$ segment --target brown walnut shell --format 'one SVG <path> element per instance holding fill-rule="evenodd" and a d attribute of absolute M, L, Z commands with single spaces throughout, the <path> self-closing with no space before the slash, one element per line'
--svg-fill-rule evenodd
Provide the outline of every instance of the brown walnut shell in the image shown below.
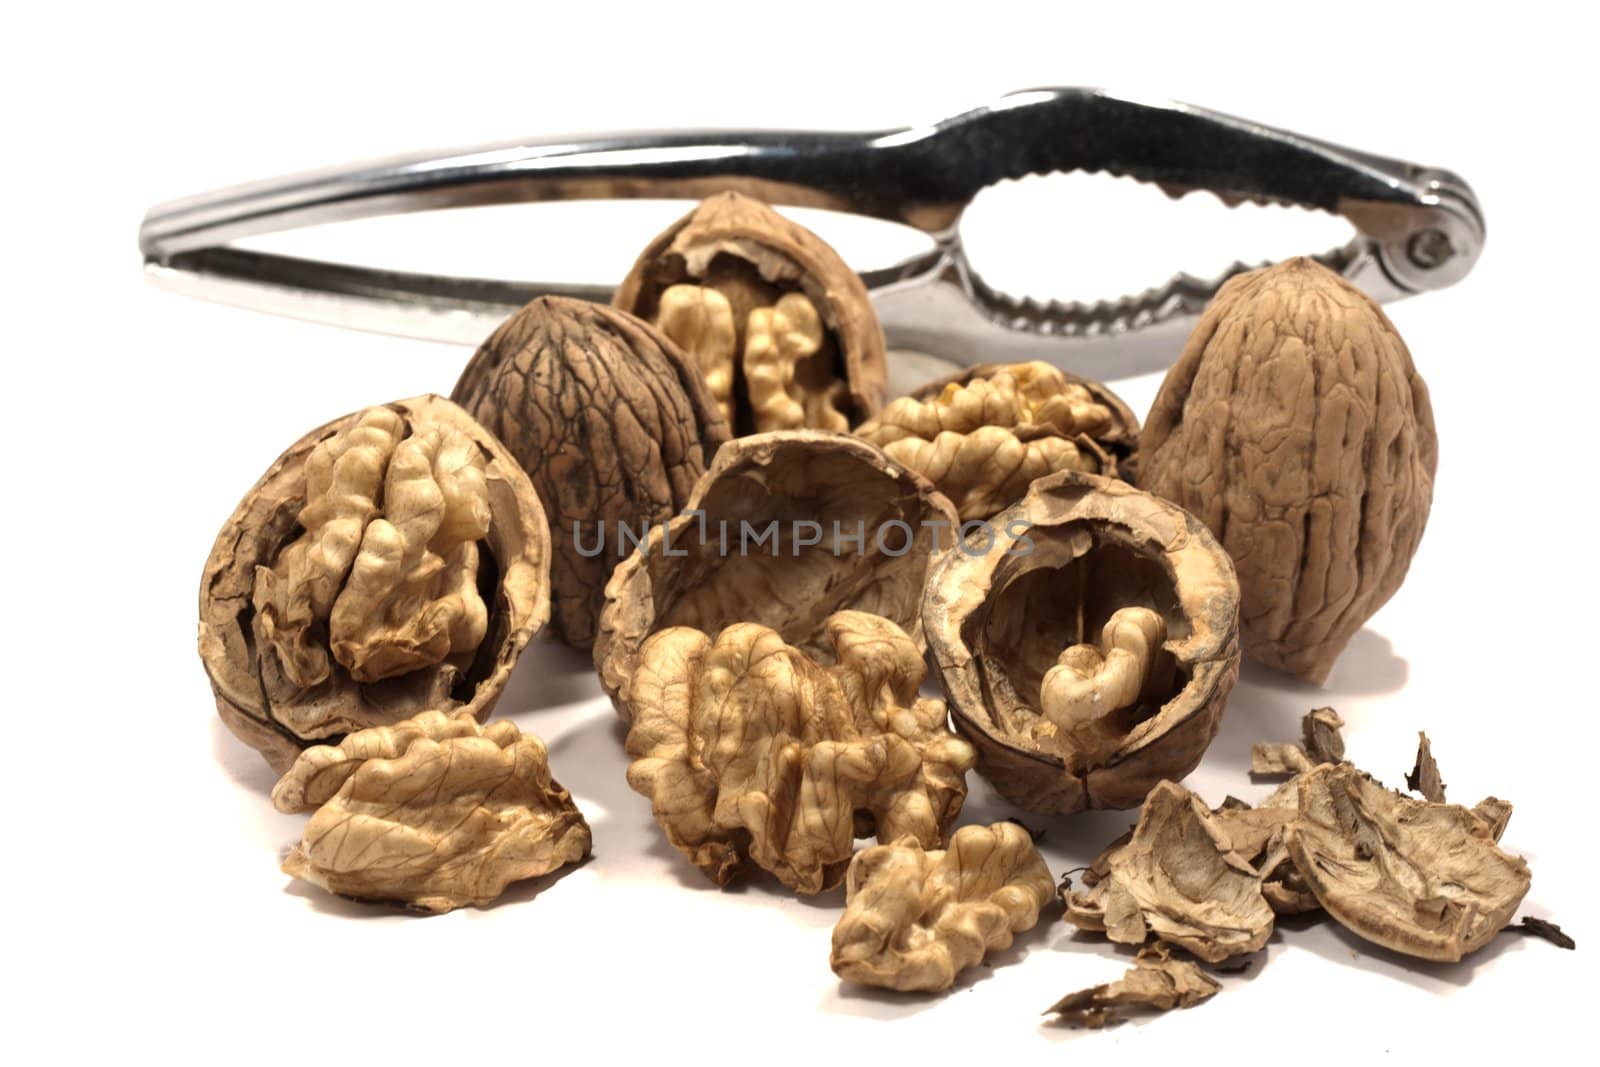
<path fill-rule="evenodd" d="M 1238 589 L 1230 561 L 1203 524 L 1179 508 L 1115 479 L 1067 471 L 1038 480 L 1021 501 L 996 516 L 943 559 L 930 575 L 922 609 L 926 636 L 957 727 L 978 749 L 977 769 L 1013 804 L 1044 814 L 1138 806 L 1161 779 L 1179 780 L 1196 766 L 1215 733 L 1238 670 Z M 1050 690 L 1076 653 L 1086 655 L 1098 666 L 1069 681 L 1079 690 L 1077 704 L 1093 710 L 1083 729 L 1057 725 Z M 1162 640 L 1135 642 L 1142 655 L 1095 642 L 1131 614 L 1156 627 Z"/>
<path fill-rule="evenodd" d="M 1242 595 L 1244 650 L 1255 660 L 1321 685 L 1350 638 L 1399 587 L 1421 538 L 1431 503 L 1437 444 L 1428 392 L 1394 326 L 1374 301 L 1332 271 L 1301 257 L 1229 280 L 1208 307 L 1156 398 L 1141 438 L 1139 485 L 1194 512 L 1218 536 L 1237 566 Z"/>
<path fill-rule="evenodd" d="M 836 611 L 857 610 L 886 618 L 902 628 L 920 649 L 924 646 L 919 615 L 923 585 L 931 564 L 955 542 L 956 517 L 950 503 L 923 478 L 896 464 L 874 446 L 846 434 L 803 430 L 751 435 L 724 445 L 693 493 L 686 513 L 652 529 L 647 541 L 617 567 L 608 586 L 594 656 L 602 685 L 625 720 L 632 721 L 629 690 L 643 643 L 655 632 L 674 626 L 689 626 L 714 637 L 735 622 L 757 623 L 776 631 L 785 642 L 827 665 L 834 658 L 824 624 Z"/>
<path fill-rule="evenodd" d="M 746 352 L 747 325 L 751 311 L 776 305 L 784 294 L 801 294 L 821 320 L 824 347 L 814 358 L 826 364 L 812 377 L 801 367 L 790 389 L 813 394 L 809 399 L 821 401 L 836 393 L 831 405 L 849 426 L 828 426 L 809 413 L 803 427 L 841 429 L 856 426 L 879 410 L 885 393 L 887 374 L 885 339 L 863 282 L 841 257 L 817 235 L 783 216 L 762 201 L 738 193 L 726 192 L 711 196 L 649 243 L 617 290 L 613 304 L 654 323 L 660 320 L 663 294 L 673 286 L 688 285 L 712 288 L 728 301 L 736 353 Z M 758 426 L 746 375 L 736 361 L 731 370 L 732 429 L 736 436 L 769 429 L 801 428 L 801 424 Z"/>
<path fill-rule="evenodd" d="M 451 397 L 500 438 L 529 474 L 548 514 L 554 551 L 552 560 L 553 630 L 566 643 L 583 649 L 592 645 L 605 583 L 629 547 L 618 535 L 619 523 L 633 530 L 676 514 L 729 431 L 704 383 L 674 344 L 646 323 L 611 307 L 550 295 L 536 299 L 505 321 L 480 347 L 459 378 Z"/>
<path fill-rule="evenodd" d="M 503 690 L 519 654 L 549 618 L 549 534 L 542 507 L 527 476 L 509 452 L 463 410 L 446 399 L 429 394 L 346 415 L 308 433 L 281 455 L 244 497 L 219 534 L 205 566 L 199 597 L 199 652 L 212 685 L 220 718 L 235 735 L 259 751 L 281 775 L 308 746 L 338 743 L 350 731 L 398 723 L 424 712 L 466 710 L 483 720 Z M 299 686 L 287 677 L 278 651 L 261 639 L 255 597 L 259 570 L 270 570 L 283 552 L 302 535 L 300 512 L 307 502 L 307 463 L 319 446 L 356 427 L 365 417 L 386 411 L 398 416 L 408 435 L 434 429 L 466 435 L 481 455 L 488 510 L 487 531 L 477 543 L 476 591 L 488 613 L 482 638 L 468 654 L 369 683 L 356 680 L 340 662 L 329 661 L 329 677 L 314 686 Z"/>

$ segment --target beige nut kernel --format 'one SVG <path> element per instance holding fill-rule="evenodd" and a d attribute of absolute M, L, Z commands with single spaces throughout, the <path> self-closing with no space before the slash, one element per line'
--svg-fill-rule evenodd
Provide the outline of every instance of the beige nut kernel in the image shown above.
<path fill-rule="evenodd" d="M 1152 692 L 1160 693 L 1172 684 L 1174 665 L 1163 649 L 1167 631 L 1164 617 L 1149 608 L 1133 607 L 1116 610 L 1103 627 L 1099 645 L 1083 644 L 1069 646 L 1045 675 L 1041 686 L 1040 707 L 1046 721 L 1036 725 L 1033 732 L 1043 748 L 1052 749 L 1084 768 L 1100 764 L 1120 744 L 1126 731 L 1116 722 L 1116 713 L 1136 705 Z"/>
<path fill-rule="evenodd" d="M 856 432 L 929 479 L 955 503 L 962 520 L 988 518 L 1018 500 L 1034 480 L 1064 469 L 1115 476 L 1119 460 L 1128 456 L 1139 425 L 1129 409 L 1104 386 L 1073 377 L 1048 364 L 1036 362 L 972 368 L 961 376 L 925 386 L 912 395 L 894 400 Z"/>
<path fill-rule="evenodd" d="M 1041 909 L 1054 897 L 1055 885 L 1028 832 L 1014 823 L 1002 822 L 987 826 L 966 826 L 956 831 L 945 851 L 927 850 L 911 839 L 858 851 L 847 870 L 847 906 L 833 933 L 830 966 L 840 978 L 854 983 L 906 991 L 942 991 L 950 988 L 959 972 L 980 963 L 988 952 L 1009 948 L 1014 935 L 1036 926 Z"/>
<path fill-rule="evenodd" d="M 684 284 L 670 286 L 661 294 L 657 325 L 665 335 L 685 350 L 701 373 L 727 424 L 731 426 L 735 417 L 734 394 L 735 372 L 739 331 L 735 322 L 733 308 L 728 298 L 715 288 Z"/>
<path fill-rule="evenodd" d="M 284 872 L 338 894 L 372 900 L 400 902 L 434 914 L 467 905 L 484 906 L 499 896 L 510 883 L 547 874 L 587 856 L 592 842 L 589 828 L 567 792 L 551 777 L 544 743 L 505 722 L 459 734 L 459 718 L 444 729 L 448 736 L 435 741 L 442 723 L 413 724 L 369 741 L 375 754 L 362 757 L 344 751 L 340 760 L 314 748 L 301 757 L 274 795 L 286 804 L 310 782 L 325 778 L 336 765 L 344 781 L 310 818 L 301 841 L 282 862 Z M 388 755 L 401 740 L 406 742 L 399 756 Z"/>
<path fill-rule="evenodd" d="M 964 772 L 972 765 L 972 747 L 948 731 L 943 702 L 916 696 L 927 669 L 915 645 L 893 622 L 860 612 L 840 612 L 824 626 L 834 654 L 827 666 L 786 643 L 777 632 L 756 624 L 731 625 L 715 639 L 687 626 L 661 630 L 645 642 L 631 687 L 634 718 L 626 740 L 629 786 L 648 798 L 669 842 L 720 886 L 749 864 L 766 870 L 799 893 L 818 893 L 842 879 L 857 836 L 875 835 L 883 842 L 907 837 L 927 848 L 940 846 L 966 795 Z"/>
<path fill-rule="evenodd" d="M 849 430 L 848 418 L 834 405 L 841 399 L 824 364 L 820 369 L 814 364 L 826 341 L 822 323 L 810 301 L 800 294 L 790 293 L 781 298 L 774 307 L 751 310 L 747 323 L 743 365 L 755 432 L 807 427 L 842 432 Z"/>

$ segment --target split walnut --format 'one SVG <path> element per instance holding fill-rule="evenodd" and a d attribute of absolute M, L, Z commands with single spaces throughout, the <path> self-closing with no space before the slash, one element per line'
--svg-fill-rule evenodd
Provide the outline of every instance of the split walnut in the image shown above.
<path fill-rule="evenodd" d="M 351 734 L 337 747 L 314 747 L 304 752 L 274 789 L 273 801 L 281 811 L 315 809 L 301 841 L 282 862 L 284 872 L 344 896 L 405 903 L 423 911 L 440 912 L 467 905 L 484 906 L 498 897 L 511 882 L 541 876 L 587 856 L 592 841 L 589 828 L 567 792 L 551 778 L 545 744 L 503 720 L 480 727 L 467 712 L 447 716 L 432 711 L 406 723 Z"/>
<path fill-rule="evenodd" d="M 833 931 L 831 967 L 845 981 L 905 991 L 942 991 L 950 988 L 959 972 L 980 963 L 987 952 L 1008 949 L 1014 935 L 1036 926 L 1041 909 L 1054 897 L 1055 885 L 1027 830 L 1011 822 L 1002 822 L 987 826 L 966 826 L 955 832 L 944 851 L 929 851 L 910 839 L 857 852 L 847 871 L 847 908 Z"/>
<path fill-rule="evenodd" d="M 621 527 L 637 537 L 640 527 L 676 515 L 728 432 L 707 386 L 676 346 L 644 322 L 607 306 L 554 296 L 537 298 L 504 322 L 479 348 L 456 384 L 452 397 L 498 437 L 528 472 L 547 512 L 554 551 L 552 561 L 553 629 L 567 644 L 586 649 L 593 643 L 604 585 L 617 561 L 628 554 Z"/>
<path fill-rule="evenodd" d="M 892 621 L 852 610 L 832 615 L 823 626 L 832 655 L 814 659 L 765 626 L 747 622 L 724 629 L 714 641 L 695 627 L 664 628 L 644 643 L 631 687 L 633 719 L 626 741 L 629 786 L 652 801 L 654 814 L 671 843 L 720 886 L 749 864 L 767 870 L 795 891 L 810 894 L 833 887 L 843 877 L 857 837 L 912 841 L 925 848 L 939 848 L 966 795 L 965 773 L 973 761 L 972 748 L 948 730 L 944 702 L 916 696 L 927 669 L 918 648 Z"/>
<path fill-rule="evenodd" d="M 654 323 L 684 349 L 702 374 L 735 435 L 806 428 L 845 431 L 872 415 L 881 406 L 887 373 L 884 339 L 863 283 L 834 251 L 814 234 L 755 199 L 731 192 L 711 196 L 649 244 L 615 294 L 614 305 Z"/>
<path fill-rule="evenodd" d="M 931 383 L 890 403 L 856 432 L 884 449 L 891 457 L 924 475 L 952 500 L 963 520 L 987 519 L 1022 497 L 1033 480 L 1064 469 L 1116 477 L 1119 463 L 1131 455 L 1139 430 L 1137 419 L 1123 401 L 1103 385 L 1073 376 L 1042 362 L 976 366 L 955 377 Z"/>
<path fill-rule="evenodd" d="M 1068 471 L 1035 482 L 1024 499 L 1002 513 L 934 568 L 925 593 L 923 619 L 936 670 L 949 697 L 957 728 L 978 747 L 978 769 L 1009 801 L 1037 813 L 1069 813 L 1091 807 L 1136 807 L 1159 780 L 1180 778 L 1192 770 L 1217 730 L 1224 704 L 1238 673 L 1237 590 L 1230 561 L 1202 525 L 1181 510 L 1117 480 Z"/>
<path fill-rule="evenodd" d="M 1242 596 L 1242 636 L 1246 655 L 1320 685 L 1352 635 L 1399 588 L 1422 535 L 1431 501 L 1437 444 L 1428 392 L 1402 340 L 1378 305 L 1341 277 L 1309 259 L 1301 258 L 1230 279 L 1211 302 L 1156 398 L 1140 440 L 1139 485 L 1193 512 L 1217 535 L 1236 563 Z"/>
<path fill-rule="evenodd" d="M 354 413 L 313 431 L 285 452 L 247 494 L 219 535 L 205 569 L 200 596 L 200 650 L 224 723 L 281 771 L 306 747 L 373 726 L 396 723 L 420 712 L 462 707 L 481 717 L 489 712 L 522 649 L 548 618 L 548 534 L 542 509 L 527 476 L 494 437 L 454 403 L 426 395 Z"/>
<path fill-rule="evenodd" d="M 948 502 L 923 479 L 896 464 L 875 447 L 851 436 L 814 431 L 791 431 L 740 438 L 724 446 L 690 497 L 686 513 L 653 530 L 641 549 L 619 564 L 609 585 L 594 656 L 601 683 L 626 721 L 634 716 L 629 689 L 642 644 L 654 631 L 686 625 L 711 636 L 738 622 L 755 622 L 774 629 L 786 643 L 823 658 L 832 654 L 823 623 L 838 610 L 860 610 L 890 619 L 921 648 L 920 605 L 924 580 L 932 561 L 951 549 L 957 520 Z"/>

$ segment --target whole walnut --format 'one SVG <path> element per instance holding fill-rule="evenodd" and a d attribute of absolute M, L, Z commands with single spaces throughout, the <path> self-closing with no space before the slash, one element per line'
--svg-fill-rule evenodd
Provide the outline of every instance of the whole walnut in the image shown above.
<path fill-rule="evenodd" d="M 205 567 L 200 594 L 199 649 L 223 722 L 281 773 L 309 746 L 336 743 L 349 733 L 391 725 L 429 711 L 488 715 L 523 648 L 549 617 L 549 532 L 540 502 L 523 470 L 499 442 L 458 406 L 438 396 L 422 396 L 354 412 L 308 433 L 281 455 L 245 496 L 218 535 Z"/>
<path fill-rule="evenodd" d="M 864 285 L 837 253 L 816 235 L 752 197 L 728 191 L 708 198 L 648 244 L 615 295 L 614 304 L 655 324 L 683 347 L 701 370 L 735 434 L 807 428 L 846 431 L 876 412 L 882 402 L 887 374 L 884 337 Z"/>
<path fill-rule="evenodd" d="M 622 526 L 633 532 L 677 514 L 729 431 L 706 386 L 675 344 L 638 318 L 612 308 L 569 298 L 539 297 L 505 321 L 479 348 L 456 384 L 452 397 L 499 438 L 529 473 L 548 514 L 553 545 L 552 569 L 553 631 L 568 644 L 584 649 L 593 644 L 603 591 L 613 568 L 632 546 L 621 537 Z"/>
<path fill-rule="evenodd" d="M 1422 535 L 1431 502 L 1437 443 L 1428 393 L 1399 334 L 1375 302 L 1331 271 L 1309 259 L 1299 258 L 1231 279 L 1210 304 L 1156 398 L 1141 438 L 1139 485 L 1195 513 L 1217 536 L 1235 561 L 1242 593 L 1242 641 L 1246 655 L 1321 685 L 1352 635 L 1399 588 Z"/>

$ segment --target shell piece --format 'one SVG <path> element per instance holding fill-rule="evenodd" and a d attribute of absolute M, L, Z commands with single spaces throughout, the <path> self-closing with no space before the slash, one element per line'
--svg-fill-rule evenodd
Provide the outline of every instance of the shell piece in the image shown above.
<path fill-rule="evenodd" d="M 893 463 L 879 449 L 852 436 L 815 431 L 791 431 L 742 437 L 725 446 L 692 494 L 684 514 L 652 530 L 641 549 L 619 564 L 608 587 L 594 654 L 602 685 L 625 720 L 632 716 L 628 691 L 642 644 L 654 631 L 687 625 L 713 636 L 736 622 L 755 622 L 776 630 L 786 642 L 814 656 L 831 657 L 823 622 L 839 610 L 859 610 L 889 618 L 921 645 L 919 614 L 923 583 L 932 561 L 952 547 L 956 518 L 947 500 L 918 476 Z"/>
<path fill-rule="evenodd" d="M 847 906 L 833 933 L 830 967 L 845 981 L 907 991 L 942 991 L 950 988 L 959 972 L 980 963 L 988 951 L 1009 948 L 1014 935 L 1032 928 L 1055 891 L 1053 880 L 1026 829 L 1003 821 L 989 826 L 965 826 L 953 834 L 947 849 L 928 851 L 912 839 L 869 848 L 855 854 L 846 876 Z"/>
<path fill-rule="evenodd" d="M 1034 483 L 1027 496 L 947 555 L 929 576 L 922 615 L 936 670 L 953 709 L 955 725 L 978 748 L 978 769 L 1011 802 L 1036 813 L 1069 813 L 1091 807 L 1135 807 L 1162 778 L 1178 779 L 1192 770 L 1215 733 L 1238 670 L 1237 588 L 1227 556 L 1199 522 L 1176 507 L 1114 479 L 1062 471 Z M 1044 681 L 1066 650 L 1104 640 L 1111 620 L 1158 616 L 1166 634 L 1158 645 L 1145 633 L 1137 696 L 1124 703 L 1125 686 L 1110 713 L 1075 716 L 1061 703 L 1053 720 Z"/>
<path fill-rule="evenodd" d="M 1423 796 L 1426 800 L 1437 803 L 1444 803 L 1446 799 L 1446 783 L 1442 780 L 1438 766 L 1432 754 L 1430 742 L 1425 732 L 1419 732 L 1419 745 L 1413 768 L 1406 776 L 1406 785 L 1408 789 Z"/>
<path fill-rule="evenodd" d="M 424 711 L 464 709 L 486 717 L 524 647 L 549 616 L 549 533 L 539 500 L 526 474 L 501 444 L 462 409 L 440 397 L 422 396 L 351 414 L 312 431 L 279 457 L 241 502 L 216 539 L 200 585 L 199 649 L 224 723 L 282 773 L 307 746 L 336 742 L 346 733 L 399 722 Z"/>
<path fill-rule="evenodd" d="M 701 368 L 709 368 L 714 382 L 729 376 L 733 431 L 738 435 L 789 428 L 846 429 L 873 415 L 882 404 L 887 372 L 884 339 L 864 284 L 834 250 L 813 233 L 751 197 L 727 191 L 710 197 L 649 243 L 616 293 L 614 305 L 655 324 L 696 356 Z M 685 303 L 701 301 L 715 312 L 700 322 L 682 313 Z M 787 328 L 774 330 L 774 316 L 786 320 Z"/>
<path fill-rule="evenodd" d="M 1046 1010 L 1046 1014 L 1055 1014 L 1062 1023 L 1096 1029 L 1120 1020 L 1130 1012 L 1161 1012 L 1191 1007 L 1213 996 L 1220 988 L 1220 984 L 1191 961 L 1173 958 L 1166 947 L 1158 942 L 1141 949 L 1135 958 L 1135 964 L 1117 981 L 1092 987 L 1067 995 Z"/>
<path fill-rule="evenodd" d="M 1109 855 L 1106 875 L 1086 891 L 1068 894 L 1066 920 L 1083 929 L 1105 932 L 1111 941 L 1139 945 L 1154 937 L 1186 949 L 1205 961 L 1216 962 L 1261 949 L 1272 932 L 1275 915 L 1262 894 L 1263 876 L 1233 849 L 1233 835 L 1192 793 L 1170 782 L 1163 782 L 1150 792 L 1130 841 Z"/>
<path fill-rule="evenodd" d="M 952 500 L 963 520 L 989 518 L 1022 497 L 1031 481 L 1063 469 L 1116 476 L 1119 462 L 1130 455 L 1140 427 L 1130 408 L 1105 386 L 1072 376 L 1044 362 L 974 366 L 958 376 L 925 385 L 912 395 L 892 401 L 856 432 L 927 478 Z"/>
<path fill-rule="evenodd" d="M 971 747 L 947 729 L 944 702 L 916 697 L 927 669 L 914 643 L 893 622 L 857 611 L 831 615 L 824 627 L 832 653 L 825 665 L 786 643 L 777 632 L 754 623 L 724 629 L 714 642 L 697 628 L 675 627 L 657 632 L 644 644 L 632 688 L 632 725 L 627 738 L 629 786 L 652 800 L 654 814 L 671 843 L 721 886 L 748 862 L 769 871 L 799 893 L 817 893 L 842 879 L 859 828 L 887 842 L 906 837 L 927 848 L 938 847 L 966 797 L 965 774 L 973 759 Z"/>
<path fill-rule="evenodd" d="M 1422 535 L 1431 500 L 1438 449 L 1428 393 L 1402 340 L 1376 303 L 1335 273 L 1304 257 L 1236 277 L 1225 284 L 1202 317 L 1156 398 L 1141 438 L 1139 485 L 1192 511 L 1216 534 L 1236 563 L 1243 600 L 1243 640 L 1246 653 L 1266 665 L 1321 683 L 1351 636 L 1399 588 Z"/>
<path fill-rule="evenodd" d="M 546 748 L 541 740 L 503 721 L 474 732 L 434 739 L 438 721 L 394 731 L 377 744 L 386 754 L 347 760 L 345 781 L 309 820 L 302 841 L 283 859 L 284 872 L 338 894 L 367 899 L 402 902 L 435 913 L 467 905 L 484 906 L 498 897 L 511 882 L 547 874 L 588 854 L 592 842 L 589 827 L 565 790 L 551 778 Z M 388 746 L 404 736 L 411 738 L 399 756 L 387 756 Z M 319 762 L 310 752 L 302 761 Z"/>
<path fill-rule="evenodd" d="M 1325 764 L 1306 773 L 1299 781 L 1298 818 L 1287 828 L 1286 843 L 1295 864 L 1325 910 L 1354 933 L 1396 951 L 1421 958 L 1454 962 L 1483 945 L 1506 925 L 1532 883 L 1527 863 L 1498 849 L 1484 820 L 1463 807 L 1417 800 L 1388 790 L 1347 764 Z"/>
<path fill-rule="evenodd" d="M 501 439 L 529 474 L 548 514 L 552 543 L 553 627 L 560 638 L 575 647 L 588 648 L 593 642 L 604 586 L 614 567 L 632 548 L 623 531 L 637 539 L 642 527 L 676 516 L 728 431 L 709 386 L 678 347 L 645 322 L 606 306 L 554 296 L 537 298 L 504 322 L 479 348 L 456 384 L 452 397 Z"/>

